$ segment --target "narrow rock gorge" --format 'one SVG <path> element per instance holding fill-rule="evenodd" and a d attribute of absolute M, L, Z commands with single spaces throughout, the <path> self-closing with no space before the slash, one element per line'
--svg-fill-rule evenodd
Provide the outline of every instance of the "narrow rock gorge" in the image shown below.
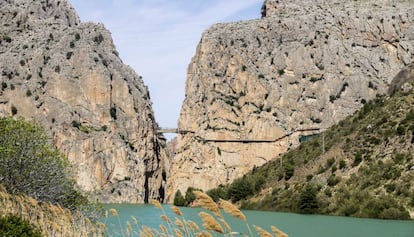
<path fill-rule="evenodd" d="M 280 154 L 297 146 L 301 140 L 329 127 L 355 112 L 367 101 L 387 92 L 390 81 L 403 67 L 413 61 L 414 51 L 414 6 L 410 0 L 370 0 L 364 1 L 344 0 L 266 0 L 262 8 L 262 19 L 215 25 L 203 33 L 195 55 L 188 68 L 185 100 L 182 107 L 178 126 L 181 132 L 178 136 L 176 154 L 172 162 L 168 188 L 169 202 L 177 190 L 184 192 L 190 186 L 205 190 L 227 183 L 244 174 L 254 167 L 278 158 Z"/>
<path fill-rule="evenodd" d="M 67 0 L 1 0 L 0 5 L 1 12 L 0 43 L 0 68 L 1 72 L 0 115 L 22 117 L 35 121 L 43 125 L 57 148 L 65 154 L 73 165 L 78 186 L 94 200 L 105 202 L 144 202 L 151 198 L 163 200 L 165 184 L 169 170 L 165 140 L 156 133 L 157 126 L 154 116 L 148 90 L 141 77 L 121 61 L 113 43 L 110 32 L 101 24 L 82 23 L 73 8 Z"/>

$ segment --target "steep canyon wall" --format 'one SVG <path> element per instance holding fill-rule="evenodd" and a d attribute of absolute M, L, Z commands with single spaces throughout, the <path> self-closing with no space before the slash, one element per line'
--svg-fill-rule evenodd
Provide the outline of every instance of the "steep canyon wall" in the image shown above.
<path fill-rule="evenodd" d="M 315 133 L 327 128 L 361 108 L 362 104 L 387 90 L 389 82 L 403 67 L 413 61 L 414 49 L 414 7 L 411 1 L 376 1 L 372 0 L 364 1 L 287 0 L 283 1 L 266 1 L 262 7 L 262 19 L 214 25 L 203 34 L 194 57 L 189 65 L 186 86 L 186 94 L 179 120 L 179 129 L 190 132 L 178 135 L 176 155 L 173 160 L 168 192 L 171 201 L 176 190 L 184 191 L 190 186 L 206 190 L 231 181 L 247 172 L 255 166 L 261 165 L 298 145 L 301 137 Z"/>

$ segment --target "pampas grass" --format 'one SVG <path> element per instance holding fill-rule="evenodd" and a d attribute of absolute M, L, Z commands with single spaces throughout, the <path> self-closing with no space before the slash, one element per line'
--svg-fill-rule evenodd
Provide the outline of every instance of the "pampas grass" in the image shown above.
<path fill-rule="evenodd" d="M 203 223 L 203 227 L 208 230 L 209 230 L 224 234 L 224 231 L 221 225 L 216 221 L 214 217 L 209 214 L 205 212 L 200 212 L 199 215 L 201 218 Z"/>
<path fill-rule="evenodd" d="M 232 236 L 236 234 L 240 234 L 242 233 L 233 232 L 231 227 L 221 213 L 220 208 L 227 214 L 244 222 L 249 232 L 249 235 L 241 234 L 244 236 L 254 237 L 253 233 L 245 215 L 241 212 L 239 208 L 230 202 L 222 199 L 216 204 L 211 197 L 204 193 L 199 191 L 195 191 L 196 200 L 194 202 L 194 206 L 200 207 L 211 212 L 215 216 L 203 211 L 198 214 L 201 219 L 203 229 L 192 220 L 186 220 L 181 210 L 176 206 L 171 206 L 171 210 L 176 216 L 173 223 L 167 215 L 162 205 L 157 201 L 151 201 L 150 203 L 162 211 L 160 218 L 168 224 L 169 228 L 161 224 L 159 227 L 161 234 L 155 235 L 162 237 L 166 236 L 187 237 L 212 237 L 218 234 L 226 236 Z M 260 237 L 288 237 L 288 235 L 276 227 L 275 226 L 271 226 L 272 233 L 269 232 L 258 226 L 253 225 L 254 228 Z M 141 229 L 141 236 L 148 237 L 148 229 L 145 230 Z"/>
<path fill-rule="evenodd" d="M 174 216 L 168 216 L 163 206 L 159 201 L 151 200 L 150 203 L 155 207 L 161 211 L 160 218 L 165 224 L 160 224 L 158 229 L 152 229 L 147 226 L 138 227 L 138 220 L 132 216 L 131 218 L 133 225 L 128 220 L 126 223 L 126 230 L 122 231 L 122 226 L 120 226 L 123 236 L 156 237 L 214 237 L 222 235 L 230 237 L 240 235 L 254 237 L 249 224 L 245 215 L 241 212 L 239 208 L 230 202 L 225 200 L 220 200 L 217 204 L 207 195 L 201 192 L 195 191 L 196 199 L 193 204 L 207 210 L 199 213 L 199 216 L 202 224 L 202 228 L 192 220 L 186 220 L 184 215 L 178 206 L 171 206 L 171 210 Z M 227 214 L 244 222 L 249 232 L 248 235 L 242 233 L 234 232 L 222 214 L 221 209 Z M 272 233 L 265 230 L 258 226 L 253 226 L 260 237 L 288 237 L 288 235 L 276 227 L 275 226 L 271 226 Z M 114 209 L 109 209 L 109 212 L 115 217 L 119 218 L 118 212 Z"/>
<path fill-rule="evenodd" d="M 93 223 L 79 212 L 73 213 L 67 209 L 48 203 L 40 202 L 30 197 L 22 195 L 21 196 L 11 195 L 2 187 L 0 185 L 0 216 L 16 215 L 26 220 L 41 231 L 44 236 L 63 237 L 98 237 L 103 236 L 106 226 L 101 222 Z"/>

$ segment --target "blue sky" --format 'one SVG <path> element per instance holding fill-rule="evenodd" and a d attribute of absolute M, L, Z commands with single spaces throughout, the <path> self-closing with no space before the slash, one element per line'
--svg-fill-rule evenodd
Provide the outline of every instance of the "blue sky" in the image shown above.
<path fill-rule="evenodd" d="M 83 22 L 91 21 L 103 23 L 107 29 L 111 31 L 113 39 L 123 61 L 134 69 L 138 74 L 142 76 L 145 83 L 149 88 L 157 122 L 162 127 L 176 127 L 180 110 L 185 94 L 185 84 L 187 67 L 194 54 L 202 33 L 215 23 L 236 21 L 241 20 L 255 19 L 260 17 L 260 9 L 264 0 L 69 0 L 78 13 Z M 171 138 L 172 134 L 166 137 Z"/>

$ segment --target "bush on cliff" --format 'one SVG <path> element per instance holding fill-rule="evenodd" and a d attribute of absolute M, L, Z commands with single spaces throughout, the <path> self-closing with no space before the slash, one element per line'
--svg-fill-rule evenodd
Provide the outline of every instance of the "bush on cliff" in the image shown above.
<path fill-rule="evenodd" d="M 73 179 L 68 161 L 61 153 L 51 146 L 41 126 L 22 120 L 24 119 L 0 118 L 0 185 L 3 185 L 10 194 L 25 194 L 38 200 L 58 204 L 71 210 L 74 210 L 87 203 L 87 199 L 75 189 L 75 183 Z"/>
<path fill-rule="evenodd" d="M 13 237 L 17 236 L 22 237 L 40 237 L 42 236 L 40 232 L 37 228 L 33 226 L 27 221 L 17 216 L 8 216 L 4 217 L 0 217 L 0 236 L 5 237 Z"/>

